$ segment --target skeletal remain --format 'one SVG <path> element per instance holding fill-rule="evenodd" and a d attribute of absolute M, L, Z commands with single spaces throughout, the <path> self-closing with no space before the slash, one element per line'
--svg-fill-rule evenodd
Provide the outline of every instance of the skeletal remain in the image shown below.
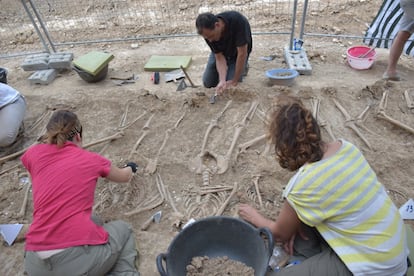
<path fill-rule="evenodd" d="M 237 156 L 242 153 L 246 152 L 249 147 L 250 149 L 250 147 L 263 142 L 264 141 L 266 141 L 267 136 L 268 135 L 264 134 L 242 144 L 238 146 L 239 152 L 238 150 Z M 236 158 L 237 160 L 237 157 Z"/>
<path fill-rule="evenodd" d="M 408 90 L 405 90 L 404 93 L 404 97 L 406 101 L 407 105 L 408 108 L 410 109 L 414 109 L 414 101 L 412 100 Z"/>
<path fill-rule="evenodd" d="M 222 215 L 224 211 L 231 199 L 235 194 L 237 191 L 238 186 L 237 182 L 235 182 L 233 188 L 232 192 L 230 194 L 222 205 L 216 213 L 215 215 L 217 216 L 221 216 Z"/>
<path fill-rule="evenodd" d="M 175 205 L 174 201 L 173 201 L 170 193 L 169 192 L 168 187 L 166 187 L 159 173 L 156 174 L 157 178 L 160 184 L 161 190 L 164 194 L 164 197 L 169 201 L 170 205 L 173 209 L 175 213 L 180 214 L 181 214 L 178 210 L 176 206 Z"/>
<path fill-rule="evenodd" d="M 36 120 L 30 127 L 27 131 L 29 133 L 33 131 L 45 118 L 50 118 L 52 114 L 52 111 L 48 108 L 46 108 L 46 109 Z"/>
<path fill-rule="evenodd" d="M 160 186 L 163 185 L 158 178 L 157 176 L 156 179 L 156 183 L 158 191 L 158 194 L 156 195 L 152 198 L 146 201 L 141 202 L 135 209 L 124 213 L 124 215 L 128 216 L 136 214 L 153 209 L 159 206 L 164 202 L 165 198 L 163 190 L 164 189 Z"/>
<path fill-rule="evenodd" d="M 202 175 L 202 185 L 205 186 L 209 186 L 210 184 L 210 176 L 211 172 L 210 169 L 207 168 L 203 170 Z"/>
<path fill-rule="evenodd" d="M 344 115 L 345 119 L 345 124 L 347 127 L 352 129 L 362 140 L 368 147 L 368 148 L 372 150 L 372 146 L 371 145 L 355 124 L 354 119 L 351 118 L 351 117 L 344 107 L 334 98 L 332 98 L 336 106 L 341 112 Z"/>
<path fill-rule="evenodd" d="M 125 124 L 119 127 L 118 130 L 124 130 L 130 127 L 131 126 L 137 121 L 143 117 L 147 114 L 147 111 L 144 111 L 143 113 L 136 118 L 131 122 L 125 125 Z"/>
<path fill-rule="evenodd" d="M 145 124 L 142 128 L 143 132 L 142 134 L 136 142 L 133 147 L 128 156 L 127 160 L 130 160 L 140 144 L 146 136 L 148 134 L 150 127 L 149 127 L 151 120 L 154 116 L 156 114 L 152 114 L 149 118 Z"/>
<path fill-rule="evenodd" d="M 15 169 L 19 167 L 20 165 L 20 163 L 19 163 L 15 165 L 10 167 L 11 168 L 4 169 L 4 170 L 0 172 L 0 175 L 2 175 Z"/>
<path fill-rule="evenodd" d="M 258 199 L 260 207 L 261 208 L 263 208 L 263 203 L 262 198 L 261 196 L 258 182 L 259 182 L 260 175 L 258 176 L 254 176 L 253 180 L 255 187 L 256 192 Z"/>
<path fill-rule="evenodd" d="M 227 171 L 228 167 L 229 167 L 229 163 L 231 156 L 241 132 L 247 125 L 247 124 L 252 118 L 258 105 L 258 103 L 253 101 L 249 110 L 244 117 L 241 122 L 237 123 L 232 142 L 225 156 L 221 158 L 217 158 L 217 166 L 218 170 L 217 172 L 218 174 L 222 174 Z"/>
<path fill-rule="evenodd" d="M 164 140 L 163 141 L 159 149 L 158 150 L 157 154 L 154 159 L 149 160 L 149 161 L 145 169 L 145 171 L 149 173 L 149 174 L 153 174 L 156 170 L 157 169 L 158 159 L 168 140 L 172 131 L 178 128 L 178 127 L 180 123 L 183 119 L 186 113 L 185 111 L 184 114 L 178 119 L 173 128 L 167 129 L 165 132 Z"/>
<path fill-rule="evenodd" d="M 156 171 L 157 167 L 158 159 L 170 136 L 171 131 L 173 131 L 170 129 L 166 129 L 164 139 L 159 149 L 157 154 L 154 159 L 149 160 L 149 161 L 145 169 L 145 171 L 149 173 L 149 174 L 153 174 Z"/>
<path fill-rule="evenodd" d="M 385 109 L 387 105 L 387 101 L 388 91 L 384 91 L 382 98 L 380 102 L 378 111 L 377 112 L 377 117 L 397 126 L 413 134 L 414 134 L 414 129 L 392 118 L 385 113 Z"/>
<path fill-rule="evenodd" d="M 20 218 L 23 218 L 25 215 L 27 207 L 27 203 L 29 195 L 30 190 L 32 185 L 30 177 L 28 177 L 28 183 L 26 188 L 24 197 L 21 208 L 18 214 L 16 215 Z"/>
<path fill-rule="evenodd" d="M 89 143 L 84 145 L 83 148 L 86 148 L 94 146 L 98 144 L 100 144 L 106 142 L 115 140 L 120 138 L 124 136 L 124 134 L 121 130 L 120 132 L 116 132 L 116 133 L 107 137 L 103 138 L 100 139 Z"/>
<path fill-rule="evenodd" d="M 30 147 L 38 143 L 36 142 L 31 145 L 21 150 L 14 153 L 0 158 L 0 164 L 3 164 L 5 162 L 15 158 L 21 155 L 27 151 Z"/>
<path fill-rule="evenodd" d="M 210 132 L 216 127 L 218 127 L 218 120 L 223 116 L 225 112 L 229 107 L 233 101 L 229 100 L 226 105 L 216 118 L 212 119 L 207 129 L 202 142 L 201 149 L 200 153 L 190 162 L 190 169 L 194 171 L 198 174 L 202 174 L 203 164 L 203 159 L 206 154 L 207 154 L 205 150 Z M 211 156 L 216 157 L 215 155 L 210 154 Z"/>
<path fill-rule="evenodd" d="M 331 126 L 328 122 L 328 121 L 324 119 L 319 115 L 320 103 L 321 100 L 318 98 L 312 97 L 311 99 L 312 109 L 312 113 L 314 118 L 316 119 L 320 126 L 324 128 L 327 132 L 333 141 L 337 140 L 336 139 L 335 135 L 333 133 Z"/>
<path fill-rule="evenodd" d="M 265 125 L 269 125 L 267 124 L 269 123 L 266 115 L 265 112 L 258 108 L 257 109 L 255 114 Z"/>

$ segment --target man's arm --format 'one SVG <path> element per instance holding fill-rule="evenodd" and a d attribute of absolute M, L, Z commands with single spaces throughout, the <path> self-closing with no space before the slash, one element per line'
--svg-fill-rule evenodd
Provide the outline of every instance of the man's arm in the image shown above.
<path fill-rule="evenodd" d="M 231 85 L 235 86 L 238 84 L 239 80 L 243 73 L 247 58 L 248 54 L 248 46 L 246 43 L 245 45 L 238 47 L 237 48 L 237 56 L 235 68 L 235 71 L 233 79 L 231 81 Z"/>
<path fill-rule="evenodd" d="M 227 63 L 226 59 L 223 54 L 224 53 L 215 53 L 216 65 L 217 70 L 219 77 L 219 82 L 217 86 L 216 87 L 216 91 L 219 95 L 220 94 L 226 89 L 226 83 L 227 67 Z"/>

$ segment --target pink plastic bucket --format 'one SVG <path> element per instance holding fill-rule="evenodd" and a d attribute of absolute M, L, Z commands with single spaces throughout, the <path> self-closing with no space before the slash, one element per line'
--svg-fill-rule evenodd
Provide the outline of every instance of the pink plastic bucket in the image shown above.
<path fill-rule="evenodd" d="M 369 69 L 373 64 L 376 59 L 377 55 L 375 50 L 373 50 L 364 57 L 358 57 L 365 54 L 369 51 L 371 50 L 371 48 L 367 46 L 353 46 L 347 49 L 347 59 L 350 66 L 355 69 L 360 70 Z"/>

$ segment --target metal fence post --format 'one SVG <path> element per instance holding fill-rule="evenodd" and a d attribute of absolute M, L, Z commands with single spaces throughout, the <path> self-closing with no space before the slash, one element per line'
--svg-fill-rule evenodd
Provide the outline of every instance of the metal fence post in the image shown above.
<path fill-rule="evenodd" d="M 32 23 L 43 45 L 46 52 L 49 53 L 50 53 L 50 50 L 38 26 L 37 25 L 35 20 L 26 4 L 26 0 L 21 0 L 21 2 Z"/>

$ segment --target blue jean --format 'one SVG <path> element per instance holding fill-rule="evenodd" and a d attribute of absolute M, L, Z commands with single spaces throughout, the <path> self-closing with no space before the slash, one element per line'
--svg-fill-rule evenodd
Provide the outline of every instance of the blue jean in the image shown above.
<path fill-rule="evenodd" d="M 216 87 L 219 82 L 219 77 L 216 65 L 216 62 L 215 55 L 212 51 L 209 56 L 205 71 L 204 70 L 203 79 L 203 85 L 207 88 Z M 227 59 L 227 71 L 226 80 L 232 80 L 235 72 L 236 63 L 236 60 L 233 60 Z M 249 54 L 246 59 L 245 65 L 244 68 L 244 72 L 240 78 L 238 82 L 242 82 L 243 76 L 247 75 L 248 62 Z"/>

